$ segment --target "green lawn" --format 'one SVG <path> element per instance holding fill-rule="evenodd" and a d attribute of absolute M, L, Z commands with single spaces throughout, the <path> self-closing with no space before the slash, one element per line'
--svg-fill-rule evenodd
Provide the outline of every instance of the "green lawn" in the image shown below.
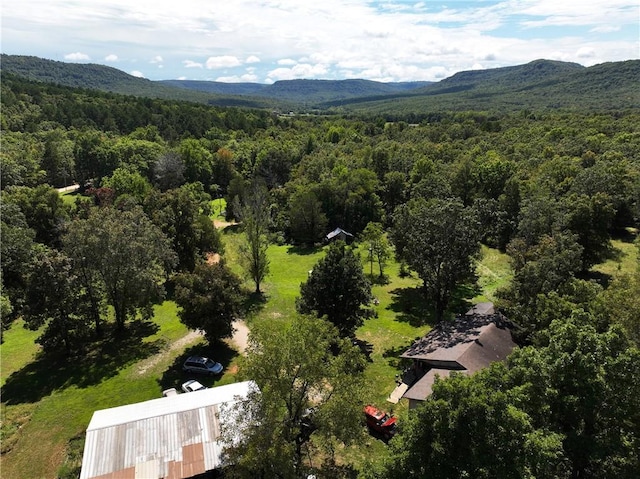
<path fill-rule="evenodd" d="M 169 346 L 189 332 L 177 319 L 175 302 L 166 302 L 157 307 L 153 323 L 132 326 L 133 333 L 114 348 L 108 348 L 76 364 L 62 364 L 54 367 L 39 360 L 34 342 L 37 333 L 25 330 L 17 323 L 7 332 L 1 352 L 3 395 L 3 447 L 12 451 L 2 457 L 2 477 L 6 479 L 28 477 L 53 477 L 68 456 L 68 468 L 79 467 L 83 446 L 83 434 L 94 410 L 155 398 L 167 387 L 177 387 L 184 378 L 180 366 L 186 355 L 196 353 L 211 355 L 225 364 L 226 371 L 222 378 L 202 382 L 209 386 L 235 382 L 238 369 L 237 353 L 224 343 L 211 346 L 201 339 L 179 348 Z M 371 355 L 366 372 L 365 400 L 390 410 L 402 417 L 408 406 L 402 401 L 395 406 L 385 400 L 395 386 L 394 378 L 402 369 L 398 357 L 414 340 L 429 331 L 432 312 L 423 302 L 416 288 L 421 283 L 414 275 L 400 279 L 398 263 L 390 262 L 385 271 L 389 278 L 388 284 L 375 284 L 372 291 L 378 302 L 373 316 L 355 334 Z M 248 303 L 247 323 L 266 320 L 291 320 L 295 314 L 295 302 L 300 286 L 314 265 L 324 254 L 324 248 L 302 249 L 286 245 L 273 245 L 269 247 L 270 273 L 262 285 L 262 298 L 252 295 Z M 477 269 L 484 293 L 479 298 L 491 298 L 495 289 L 507 281 L 510 274 L 506 257 L 492 250 L 484 249 L 484 256 Z M 344 459 L 360 467 L 372 453 L 384 451 L 384 443 L 368 437 L 365 442 L 342 452 Z M 223 235 L 225 243 L 225 260 L 239 273 L 238 254 L 239 234 L 230 227 Z M 362 254 L 364 270 L 370 272 L 366 254 Z M 245 288 L 253 291 L 254 283 L 245 279 Z"/>
<path fill-rule="evenodd" d="M 630 274 L 636 270 L 638 263 L 638 248 L 635 243 L 629 241 L 617 240 L 612 240 L 612 245 L 614 249 L 614 257 L 600 264 L 596 265 L 592 268 L 593 271 L 613 277 L 619 274 L 624 273 Z"/>

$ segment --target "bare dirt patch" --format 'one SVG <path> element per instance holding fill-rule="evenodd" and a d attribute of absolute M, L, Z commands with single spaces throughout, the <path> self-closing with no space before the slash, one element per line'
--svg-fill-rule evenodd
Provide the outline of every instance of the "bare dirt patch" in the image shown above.
<path fill-rule="evenodd" d="M 240 320 L 236 320 L 233 324 L 234 332 L 232 338 L 228 342 L 231 346 L 237 348 L 240 354 L 244 354 L 246 350 L 248 343 L 249 330 L 244 321 Z"/>
<path fill-rule="evenodd" d="M 214 219 L 213 222 L 215 227 L 219 229 L 223 229 L 229 226 L 232 226 L 238 224 L 235 222 L 229 222 L 222 220 Z"/>
<path fill-rule="evenodd" d="M 182 349 L 203 337 L 202 331 L 190 331 L 188 334 L 170 344 L 168 348 L 161 352 L 141 362 L 138 366 L 137 373 L 141 375 L 145 374 L 150 369 L 156 365 L 162 360 L 168 357 L 169 355 L 177 350 Z"/>
<path fill-rule="evenodd" d="M 206 258 L 206 263 L 210 265 L 214 264 L 219 263 L 221 258 L 219 254 L 217 253 L 207 253 Z"/>

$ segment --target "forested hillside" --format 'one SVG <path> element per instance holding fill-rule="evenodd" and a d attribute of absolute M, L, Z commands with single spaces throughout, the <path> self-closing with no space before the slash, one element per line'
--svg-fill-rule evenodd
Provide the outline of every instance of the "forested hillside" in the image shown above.
<path fill-rule="evenodd" d="M 21 424 L 43 420 L 37 409 L 49 394 L 85 394 L 159 346 L 144 341 L 153 332 L 154 306 L 166 299 L 176 300 L 179 319 L 191 329 L 202 329 L 211 345 L 231 334 L 231 319 L 243 314 L 252 319 L 261 341 L 291 340 L 277 348 L 250 348 L 248 364 L 270 381 L 261 353 L 275 354 L 287 372 L 299 370 L 287 361 L 308 355 L 303 371 L 319 384 L 334 380 L 338 399 L 323 396 L 317 411 L 317 429 L 303 429 L 301 412 L 315 406 L 308 398 L 284 420 L 258 422 L 285 429 L 251 437 L 277 446 L 235 450 L 247 478 L 282 468 L 341 477 L 491 477 L 632 478 L 639 471 L 640 419 L 640 265 L 630 252 L 640 226 L 640 107 L 627 78 L 636 74 L 640 62 L 583 67 L 542 62 L 521 69 L 455 76 L 440 87 L 458 92 L 425 93 L 383 114 L 383 103 L 371 108 L 371 115 L 279 115 L 267 110 L 229 108 L 52 85 L 2 73 L 1 225 L 2 331 L 21 321 L 35 334 L 39 357 L 55 373 L 54 386 L 20 387 L 19 381 L 35 381 L 31 363 L 16 368 L 3 387 L 3 411 L 10 416 L 2 459 L 15 471 L 26 440 Z M 383 311 L 393 328 L 426 327 L 464 312 L 473 298 L 486 293 L 477 282 L 481 248 L 508 254 L 512 274 L 491 298 L 515 325 L 519 350 L 506 362 L 478 374 L 437 382 L 432 397 L 401 421 L 398 436 L 371 453 L 358 438 L 362 397 L 386 394 L 351 388 L 363 374 L 368 388 L 384 388 L 405 365 L 396 359 L 405 344 L 381 352 L 359 328 L 374 320 L 372 285 L 411 279 L 393 291 L 404 298 Z M 278 292 L 278 284 L 265 293 L 270 246 L 285 246 L 291 267 L 303 263 L 304 286 L 292 293 L 297 310 L 259 312 Z M 320 250 L 325 234 L 339 227 L 349 232 L 369 255 L 366 272 L 357 251 L 341 243 Z M 213 226 L 212 200 L 224 198 L 226 221 L 239 224 L 223 234 Z M 265 398 L 298 396 L 294 380 L 266 393 Z M 135 396 L 123 381 L 112 399 L 115 406 Z M 459 95 L 456 112 L 428 99 Z M 55 188 L 79 183 L 79 192 L 63 200 Z M 71 451 L 86 427 L 81 424 L 64 440 Z M 238 242 L 230 263 L 224 260 L 225 237 Z M 255 410 L 283 414 L 287 407 L 271 403 Z M 390 262 L 399 262 L 397 278 L 383 268 Z M 304 261 L 317 254 L 323 258 L 310 270 Z M 370 345 L 368 362 L 354 344 Z M 69 371 L 69 364 L 89 364 L 88 371 Z M 61 461 L 59 450 L 38 462 Z M 326 313 L 327 324 L 307 320 Z M 376 378 L 377 371 L 392 371 L 390 378 Z M 519 87 L 507 96 L 503 83 Z M 167 378 L 153 377 L 155 390 Z M 542 108 L 522 99 L 539 98 Z M 334 298 L 346 301 L 337 313 Z M 481 80 L 496 90 L 475 87 Z M 397 332 L 377 332 L 383 339 Z"/>
<path fill-rule="evenodd" d="M 637 80 L 640 75 L 640 60 L 605 63 L 586 68 L 574 63 L 545 60 L 537 60 L 527 64 L 501 68 L 460 72 L 439 82 L 412 82 L 384 83 L 359 79 L 337 80 L 294 80 L 278 81 L 271 85 L 252 83 L 227 83 L 179 80 L 151 81 L 134 77 L 116 69 L 100 65 L 63 63 L 38 58 L 2 54 L 2 71 L 37 81 L 145 97 L 193 101 L 215 105 L 278 109 L 285 112 L 294 111 L 354 112 L 390 116 L 424 118 L 424 112 L 447 111 L 466 111 L 515 112 L 526 109 L 536 110 L 561 108 L 574 111 L 635 109 L 640 107 L 640 94 L 637 87 Z"/>

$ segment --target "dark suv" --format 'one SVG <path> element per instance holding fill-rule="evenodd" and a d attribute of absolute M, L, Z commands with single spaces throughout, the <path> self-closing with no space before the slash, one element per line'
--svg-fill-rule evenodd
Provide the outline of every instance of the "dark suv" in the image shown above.
<path fill-rule="evenodd" d="M 223 370 L 223 366 L 219 363 L 205 357 L 191 356 L 185 362 L 183 366 L 184 371 L 199 373 L 205 374 L 214 375 L 220 374 Z"/>

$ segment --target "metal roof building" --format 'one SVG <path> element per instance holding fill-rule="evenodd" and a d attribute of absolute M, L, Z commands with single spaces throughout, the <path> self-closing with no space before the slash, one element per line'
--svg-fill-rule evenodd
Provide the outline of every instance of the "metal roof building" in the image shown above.
<path fill-rule="evenodd" d="M 254 383 L 247 381 L 189 393 L 181 394 L 98 411 L 94 413 L 87 430 L 80 479 L 134 479 L 187 478 L 218 468 L 221 464 L 220 428 L 227 418 L 225 405 L 231 405 L 246 398 Z"/>

